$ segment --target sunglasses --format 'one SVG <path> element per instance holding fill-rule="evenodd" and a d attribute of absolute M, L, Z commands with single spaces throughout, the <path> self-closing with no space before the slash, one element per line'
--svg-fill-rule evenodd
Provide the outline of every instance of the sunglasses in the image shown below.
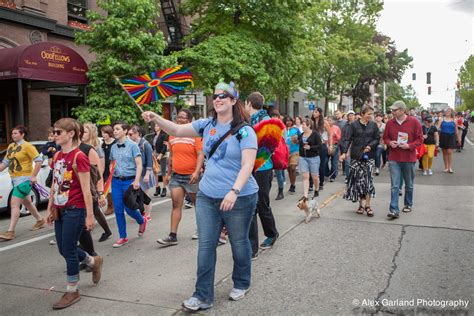
<path fill-rule="evenodd" d="M 223 99 L 228 98 L 232 98 L 229 94 L 225 93 L 220 93 L 218 94 L 213 94 L 213 100 L 216 100 L 218 98 L 222 100 Z"/>
<path fill-rule="evenodd" d="M 53 135 L 58 136 L 59 136 L 65 131 L 61 130 L 53 130 Z"/>

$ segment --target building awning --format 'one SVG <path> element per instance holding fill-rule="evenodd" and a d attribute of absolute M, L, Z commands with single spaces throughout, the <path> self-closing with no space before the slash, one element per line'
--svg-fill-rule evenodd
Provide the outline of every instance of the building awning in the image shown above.
<path fill-rule="evenodd" d="M 86 74 L 88 67 L 84 59 L 76 52 L 72 49 L 62 44 L 50 42 L 42 42 L 30 45 L 24 45 L 12 48 L 0 49 L 0 80 L 12 79 L 17 78 L 23 79 L 64 83 L 74 85 L 86 85 L 88 82 Z"/>

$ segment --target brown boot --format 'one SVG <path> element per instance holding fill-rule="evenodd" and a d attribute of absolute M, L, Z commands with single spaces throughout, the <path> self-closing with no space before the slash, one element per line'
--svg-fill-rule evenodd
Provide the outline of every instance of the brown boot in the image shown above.
<path fill-rule="evenodd" d="M 110 215 L 114 213 L 114 208 L 111 195 L 110 192 L 107 196 L 107 210 L 103 214 L 107 216 Z"/>
<path fill-rule="evenodd" d="M 2 234 L 0 234 L 0 240 L 3 241 L 9 241 L 14 239 L 15 237 L 15 232 L 13 231 L 8 231 Z"/>
<path fill-rule="evenodd" d="M 94 265 L 92 269 L 92 279 L 94 284 L 98 284 L 101 278 L 103 262 L 103 257 L 99 256 L 94 256 Z"/>
<path fill-rule="evenodd" d="M 45 223 L 44 219 L 42 219 L 38 221 L 32 226 L 33 227 L 29 230 L 31 231 L 35 231 L 40 229 L 44 227 Z"/>
<path fill-rule="evenodd" d="M 72 305 L 77 302 L 81 299 L 79 292 L 80 291 L 75 291 L 77 292 L 67 292 L 62 296 L 60 300 L 53 305 L 53 309 L 63 309 Z"/>

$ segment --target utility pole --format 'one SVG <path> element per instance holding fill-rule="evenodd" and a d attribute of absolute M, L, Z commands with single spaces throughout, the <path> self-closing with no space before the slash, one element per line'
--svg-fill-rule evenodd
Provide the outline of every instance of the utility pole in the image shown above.
<path fill-rule="evenodd" d="M 385 115 L 386 111 L 386 84 L 384 80 L 383 85 L 383 112 Z"/>

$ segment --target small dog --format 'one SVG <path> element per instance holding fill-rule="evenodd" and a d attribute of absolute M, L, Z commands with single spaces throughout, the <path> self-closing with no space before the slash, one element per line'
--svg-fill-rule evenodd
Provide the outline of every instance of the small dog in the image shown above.
<path fill-rule="evenodd" d="M 308 198 L 306 197 L 302 197 L 298 202 L 297 207 L 305 212 L 306 217 L 305 218 L 305 223 L 309 223 L 309 222 L 313 216 L 314 217 L 320 218 L 320 211 L 319 206 L 315 198 L 311 199 L 313 200 L 308 200 Z"/>

